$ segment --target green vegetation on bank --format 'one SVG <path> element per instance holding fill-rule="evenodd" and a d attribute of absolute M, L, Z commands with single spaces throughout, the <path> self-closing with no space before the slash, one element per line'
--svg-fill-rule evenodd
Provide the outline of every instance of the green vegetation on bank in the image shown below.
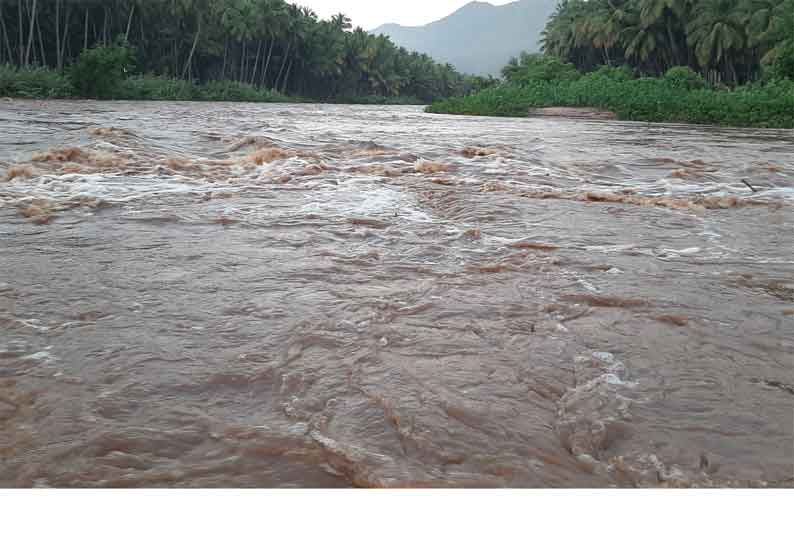
<path fill-rule="evenodd" d="M 261 102 L 288 102 L 297 100 L 272 91 L 233 81 L 218 81 L 199 84 L 188 81 L 150 76 L 135 76 L 121 79 L 110 87 L 104 88 L 99 92 L 82 92 L 74 85 L 71 77 L 44 68 L 18 69 L 12 66 L 0 66 L 0 96 L 36 99 L 61 98 L 110 98 L 122 100 L 206 101 Z"/>
<path fill-rule="evenodd" d="M 498 84 L 464 97 L 453 97 L 435 102 L 426 110 L 435 113 L 505 116 L 527 116 L 532 108 L 555 107 L 588 107 L 611 111 L 623 120 L 678 122 L 756 127 L 794 128 L 794 0 L 563 0 L 544 31 L 544 55 L 523 54 L 503 68 L 503 80 Z"/>
<path fill-rule="evenodd" d="M 386 36 L 372 36 L 360 28 L 352 29 L 350 19 L 341 14 L 322 21 L 312 10 L 279 0 L 0 0 L 0 65 L 16 68 L 3 68 L 0 95 L 39 97 L 79 97 L 272 101 L 288 95 L 315 101 L 394 103 L 424 103 L 469 92 L 476 81 L 457 72 L 452 66 L 435 62 L 431 57 L 395 46 Z M 90 73 L 104 78 L 106 72 L 111 86 L 91 81 Z"/>
<path fill-rule="evenodd" d="M 583 76 L 568 64 L 567 69 L 556 78 L 529 79 L 520 83 L 506 83 L 466 97 L 446 99 L 429 106 L 427 111 L 433 113 L 498 116 L 527 116 L 532 108 L 555 107 L 590 107 L 614 112 L 621 120 L 657 122 L 674 122 L 772 128 L 794 128 L 794 80 L 779 79 L 729 90 L 710 88 L 700 76 L 689 68 L 683 67 L 672 68 L 661 78 L 633 78 L 627 69 L 604 67 Z M 548 58 L 540 57 L 534 61 L 542 65 Z"/>

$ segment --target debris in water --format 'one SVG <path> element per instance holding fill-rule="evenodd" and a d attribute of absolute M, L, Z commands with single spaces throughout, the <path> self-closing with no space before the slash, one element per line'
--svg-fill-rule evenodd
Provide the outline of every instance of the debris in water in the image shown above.
<path fill-rule="evenodd" d="M 370 156 L 379 156 L 391 154 L 395 154 L 397 152 L 394 150 L 386 147 L 373 142 L 371 142 L 362 148 L 355 150 L 351 155 L 355 157 Z"/>
<path fill-rule="evenodd" d="M 470 158 L 486 156 L 497 154 L 499 152 L 497 149 L 480 147 L 474 146 L 468 146 L 463 149 L 462 153 L 464 157 Z"/>
<path fill-rule="evenodd" d="M 34 200 L 26 205 L 19 206 L 19 214 L 26 218 L 30 218 L 33 223 L 40 225 L 44 225 L 50 223 L 55 217 L 54 213 L 55 209 L 52 207 L 51 203 L 45 200 Z"/>
<path fill-rule="evenodd" d="M 377 164 L 356 166 L 349 169 L 350 172 L 355 173 L 377 175 L 382 175 L 388 177 L 396 177 L 402 174 L 399 170 L 389 167 Z"/>
<path fill-rule="evenodd" d="M 481 239 L 482 235 L 482 231 L 478 228 L 474 228 L 472 229 L 466 230 L 463 234 L 464 236 L 469 238 L 473 240 L 477 240 Z"/>
<path fill-rule="evenodd" d="M 370 218 L 349 218 L 348 222 L 354 225 L 366 226 L 377 229 L 385 229 L 390 225 L 387 223 L 376 219 Z"/>
<path fill-rule="evenodd" d="M 542 243 L 524 240 L 512 243 L 508 245 L 510 248 L 523 249 L 545 251 L 555 251 L 561 248 L 558 246 Z"/>
<path fill-rule="evenodd" d="M 90 130 L 89 133 L 92 135 L 100 137 L 122 137 L 131 136 L 134 134 L 127 129 L 110 127 L 98 127 Z"/>
<path fill-rule="evenodd" d="M 126 161 L 121 158 L 107 154 L 88 151 L 75 147 L 56 149 L 40 153 L 34 154 L 31 159 L 33 162 L 48 163 L 46 162 L 65 163 L 69 162 L 103 168 L 114 167 L 118 167 L 126 164 Z"/>
<path fill-rule="evenodd" d="M 688 325 L 689 321 L 688 317 L 680 315 L 662 315 L 653 318 L 660 322 L 669 324 L 680 327 L 685 327 Z"/>
<path fill-rule="evenodd" d="M 294 174 L 300 176 L 312 176 L 321 174 L 327 171 L 331 168 L 325 164 L 322 163 L 318 164 L 312 164 L 305 167 L 300 171 Z"/>
<path fill-rule="evenodd" d="M 482 192 L 501 192 L 508 191 L 509 187 L 505 184 L 500 182 L 493 181 L 483 184 L 480 190 Z"/>
<path fill-rule="evenodd" d="M 752 378 L 750 382 L 757 384 L 761 384 L 766 386 L 784 391 L 790 394 L 794 395 L 794 385 L 788 384 L 775 380 Z"/>
<path fill-rule="evenodd" d="M 5 180 L 10 181 L 17 178 L 30 178 L 34 176 L 34 172 L 32 168 L 28 166 L 14 166 L 9 169 L 6 173 Z"/>
<path fill-rule="evenodd" d="M 275 147 L 266 148 L 260 149 L 249 155 L 246 160 L 260 166 L 266 163 L 270 163 L 279 160 L 291 158 L 297 155 L 293 152 Z"/>
<path fill-rule="evenodd" d="M 572 302 L 586 304 L 593 307 L 612 308 L 631 308 L 647 306 L 650 304 L 643 300 L 604 296 L 600 296 L 587 294 L 569 294 L 562 296 L 562 299 Z"/>
<path fill-rule="evenodd" d="M 451 168 L 451 166 L 443 163 L 420 159 L 415 163 L 414 168 L 415 172 L 428 174 L 435 173 L 440 173 L 449 171 Z"/>

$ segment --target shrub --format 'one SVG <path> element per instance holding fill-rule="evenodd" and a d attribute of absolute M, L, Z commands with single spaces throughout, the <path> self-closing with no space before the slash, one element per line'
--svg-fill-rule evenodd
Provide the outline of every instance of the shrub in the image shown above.
<path fill-rule="evenodd" d="M 120 86 L 134 66 L 134 60 L 133 51 L 124 45 L 118 43 L 111 46 L 101 46 L 84 50 L 81 54 L 77 62 L 70 70 L 69 77 L 76 92 L 83 97 L 109 99 L 117 96 Z"/>
<path fill-rule="evenodd" d="M 188 101 L 198 99 L 198 90 L 192 83 L 181 80 L 150 76 L 135 76 L 127 79 L 120 84 L 117 96 L 122 99 L 135 100 L 155 100 Z"/>
<path fill-rule="evenodd" d="M 706 88 L 706 82 L 704 78 L 689 67 L 683 66 L 676 66 L 668 70 L 663 77 L 665 82 L 674 87 L 686 90 L 696 90 Z"/>
<path fill-rule="evenodd" d="M 520 85 L 525 85 L 540 81 L 570 81 L 578 79 L 581 75 L 573 65 L 562 61 L 555 57 L 539 54 L 522 53 L 519 59 L 511 59 L 510 63 L 503 69 L 503 75 L 508 82 Z"/>
<path fill-rule="evenodd" d="M 12 66 L 0 66 L 0 96 L 27 98 L 65 98 L 73 95 L 73 90 L 68 79 L 57 72 L 42 68 L 18 69 Z"/>
<path fill-rule="evenodd" d="M 208 101 L 225 101 L 248 102 L 267 102 L 286 101 L 285 97 L 277 93 L 264 89 L 259 89 L 252 85 L 231 81 L 214 81 L 206 84 L 201 90 L 201 99 Z"/>
<path fill-rule="evenodd" d="M 632 70 L 626 66 L 617 67 L 609 66 L 601 66 L 590 74 L 591 77 L 606 79 L 613 81 L 627 81 L 633 78 Z"/>
<path fill-rule="evenodd" d="M 768 84 L 728 91 L 704 88 L 697 88 L 701 82 L 683 70 L 677 69 L 670 77 L 654 78 L 624 79 L 616 72 L 600 70 L 571 81 L 551 81 L 535 80 L 522 85 L 506 84 L 463 98 L 454 98 L 432 104 L 426 111 L 433 113 L 500 116 L 526 116 L 531 108 L 558 106 L 599 108 L 615 112 L 619 119 L 652 122 L 683 122 L 705 124 L 778 128 L 794 128 L 794 80 L 778 79 Z"/>
<path fill-rule="evenodd" d="M 772 66 L 772 74 L 775 79 L 787 79 L 794 80 L 794 40 L 790 40 L 789 44 L 782 47 L 776 56 Z"/>

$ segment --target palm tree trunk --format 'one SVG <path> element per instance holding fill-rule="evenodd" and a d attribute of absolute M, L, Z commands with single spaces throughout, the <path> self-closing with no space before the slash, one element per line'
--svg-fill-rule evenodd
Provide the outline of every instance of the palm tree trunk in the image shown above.
<path fill-rule="evenodd" d="M 259 65 L 259 61 L 261 53 L 262 47 L 262 40 L 259 40 L 255 62 L 251 73 L 250 84 L 253 85 L 256 78 L 257 72 Z"/>
<path fill-rule="evenodd" d="M 60 55 L 58 59 L 58 63 L 57 68 L 59 72 L 63 72 L 64 60 L 66 56 L 67 39 L 69 32 L 70 27 L 69 23 L 71 16 L 71 6 L 67 6 L 64 21 L 62 40 L 60 48 Z"/>
<path fill-rule="evenodd" d="M 41 57 L 41 64 L 44 68 L 48 66 L 46 58 L 45 50 L 43 42 L 42 34 L 39 21 L 37 17 L 36 24 L 38 34 Z"/>
<path fill-rule="evenodd" d="M 34 39 L 35 22 L 36 18 L 37 8 L 37 0 L 33 0 L 33 2 L 30 14 L 30 21 L 28 38 L 28 42 L 25 54 L 25 66 L 29 66 L 30 54 L 32 47 Z"/>
<path fill-rule="evenodd" d="M 271 39 L 268 55 L 263 71 L 262 75 L 261 86 L 266 86 L 267 75 L 270 63 L 275 42 L 275 38 L 273 36 Z"/>
<path fill-rule="evenodd" d="M 0 29 L 2 29 L 5 47 L 5 51 L 7 51 L 8 62 L 11 63 L 13 60 L 13 52 L 10 44 L 7 27 L 5 22 L 4 15 L 2 8 L 2 4 L 0 4 Z M 6 60 L 4 56 L 0 55 L 4 60 Z"/>
<path fill-rule="evenodd" d="M 89 21 L 89 9 L 87 5 L 86 8 L 85 12 L 84 29 L 84 41 L 83 48 L 84 50 L 88 48 L 88 43 Z"/>
<path fill-rule="evenodd" d="M 197 29 L 190 53 L 185 65 L 182 75 L 183 80 L 187 76 L 188 70 L 192 63 L 193 57 L 197 47 L 202 28 L 202 19 L 203 17 L 199 14 L 197 17 Z"/>
<path fill-rule="evenodd" d="M 133 18 L 135 12 L 136 4 L 132 3 L 130 12 L 126 28 L 125 37 L 125 42 L 128 42 Z"/>
<path fill-rule="evenodd" d="M 62 54 L 61 50 L 60 27 L 60 14 L 61 0 L 56 0 L 55 7 L 55 17 L 56 49 L 56 66 L 60 72 Z"/>
<path fill-rule="evenodd" d="M 227 63 L 228 53 L 228 36 L 225 40 L 224 45 L 224 52 L 222 68 L 221 76 L 221 80 L 225 80 L 226 67 Z"/>
<path fill-rule="evenodd" d="M 108 21 L 109 15 L 108 17 L 109 12 L 107 6 L 104 9 L 104 20 L 103 25 L 102 42 L 104 46 L 108 46 Z"/>
<path fill-rule="evenodd" d="M 173 44 L 173 77 L 176 78 L 179 72 L 179 55 L 178 44 L 176 39 L 174 39 Z"/>
<path fill-rule="evenodd" d="M 24 37 L 23 20 L 23 16 L 22 1 L 20 0 L 18 2 L 18 38 L 19 46 L 18 44 L 19 65 L 21 68 L 24 64 Z"/>
<path fill-rule="evenodd" d="M 279 87 L 279 83 L 281 79 L 283 72 L 286 66 L 287 61 L 292 44 L 292 40 L 288 41 L 288 46 L 284 54 L 280 70 L 276 79 L 274 87 L 277 90 Z"/>
<path fill-rule="evenodd" d="M 242 45 L 241 57 L 240 72 L 238 75 L 239 82 L 243 82 L 245 79 L 246 52 L 246 45 L 247 45 L 245 40 L 243 40 Z"/>
<path fill-rule="evenodd" d="M 286 95 L 286 91 L 292 66 L 293 66 L 293 59 L 290 59 L 289 65 L 286 72 L 283 83 L 281 93 Z"/>

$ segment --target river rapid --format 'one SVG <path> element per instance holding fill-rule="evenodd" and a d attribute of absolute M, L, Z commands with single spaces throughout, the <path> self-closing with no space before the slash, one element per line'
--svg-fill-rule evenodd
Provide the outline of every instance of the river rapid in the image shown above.
<path fill-rule="evenodd" d="M 794 465 L 794 132 L 556 119 L 499 119 L 426 115 L 418 107 L 8 101 L 0 103 L 0 487 L 790 487 Z"/>

